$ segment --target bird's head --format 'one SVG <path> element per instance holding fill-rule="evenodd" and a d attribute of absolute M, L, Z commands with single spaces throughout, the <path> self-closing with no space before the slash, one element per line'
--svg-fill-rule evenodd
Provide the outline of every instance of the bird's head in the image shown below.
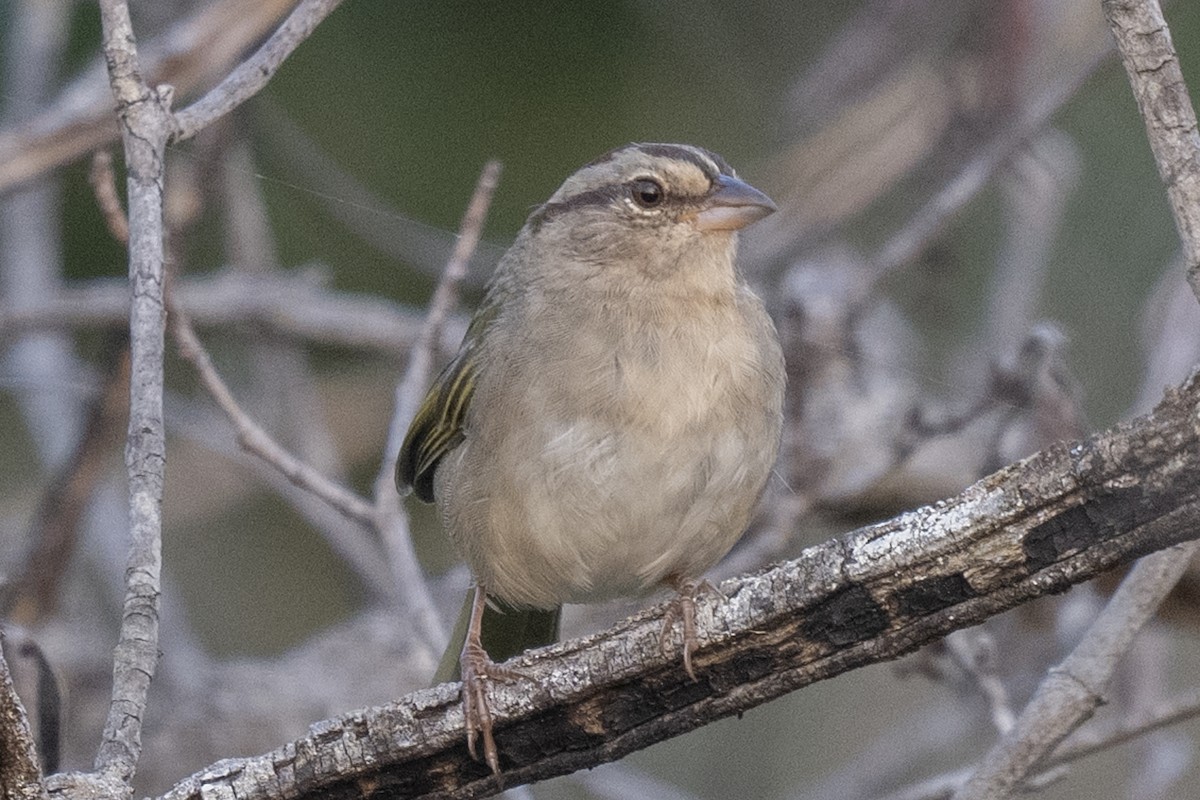
<path fill-rule="evenodd" d="M 570 176 L 548 201 L 532 212 L 523 233 L 543 253 L 558 253 L 559 258 L 539 262 L 567 268 L 569 263 L 587 268 L 598 277 L 613 270 L 634 271 L 652 279 L 672 279 L 691 272 L 691 279 L 702 278 L 705 271 L 732 273 L 735 231 L 775 211 L 775 205 L 766 195 L 739 179 L 733 169 L 720 156 L 698 147 L 678 144 L 630 144 L 614 150 L 589 163 Z"/>

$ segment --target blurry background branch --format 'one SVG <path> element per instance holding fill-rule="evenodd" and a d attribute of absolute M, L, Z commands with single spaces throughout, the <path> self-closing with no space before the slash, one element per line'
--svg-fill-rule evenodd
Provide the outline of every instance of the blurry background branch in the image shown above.
<path fill-rule="evenodd" d="M 336 346 L 399 357 L 411 348 L 422 326 L 422 312 L 383 298 L 333 289 L 325 268 L 303 266 L 285 273 L 252 275 L 227 270 L 208 277 L 176 280 L 173 290 L 176 301 L 198 326 L 241 328 L 298 340 L 302 343 Z M 64 287 L 52 297 L 16 309 L 0 301 L 0 337 L 12 337 L 23 331 L 109 329 L 123 327 L 127 317 L 127 288 L 122 281 L 111 279 Z M 449 349 L 457 344 L 466 328 L 465 317 L 451 317 L 438 346 Z"/>

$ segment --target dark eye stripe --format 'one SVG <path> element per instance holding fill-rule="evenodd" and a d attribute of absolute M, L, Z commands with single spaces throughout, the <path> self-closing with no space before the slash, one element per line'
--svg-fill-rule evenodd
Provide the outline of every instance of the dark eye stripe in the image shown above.
<path fill-rule="evenodd" d="M 651 157 L 670 159 L 690 164 L 700 170 L 712 185 L 720 175 L 735 175 L 733 170 L 724 159 L 708 150 L 671 144 L 649 143 L 627 145 L 609 152 L 586 165 L 586 169 L 614 160 L 621 153 L 634 150 Z M 625 185 L 607 185 L 581 192 L 557 202 L 545 203 L 531 214 L 529 221 L 536 227 L 568 211 L 591 206 L 603 206 L 611 203 L 627 191 Z M 668 194 L 667 201 L 673 200 Z"/>
<path fill-rule="evenodd" d="M 531 221 L 543 223 L 565 212 L 583 207 L 607 205 L 614 201 L 621 193 L 623 187 L 609 185 L 581 192 L 558 202 L 545 204 L 531 215 Z"/>

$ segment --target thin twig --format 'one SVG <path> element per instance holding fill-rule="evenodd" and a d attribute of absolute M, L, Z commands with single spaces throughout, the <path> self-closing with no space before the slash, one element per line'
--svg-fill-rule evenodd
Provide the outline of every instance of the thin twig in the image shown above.
<path fill-rule="evenodd" d="M 393 475 L 401 440 L 429 383 L 434 350 L 456 298 L 458 286 L 465 274 L 472 255 L 479 240 L 501 169 L 500 162 L 492 160 L 484 166 L 461 222 L 458 240 L 435 289 L 424 323 L 412 348 L 406 369 L 396 388 L 394 409 L 380 469 L 374 487 L 378 529 L 388 550 L 401 601 L 409 612 L 416 615 L 427 644 L 432 648 L 435 662 L 437 653 L 444 646 L 446 634 L 425 582 L 413 546 L 407 517 L 395 487 Z"/>
<path fill-rule="evenodd" d="M 141 735 L 147 695 L 158 661 L 162 504 L 166 450 L 162 407 L 164 326 L 163 163 L 166 143 L 172 127 L 169 86 L 154 91 L 143 82 L 127 4 L 122 0 L 101 0 L 103 47 L 124 138 L 129 210 L 131 306 L 130 316 L 131 384 L 126 460 L 129 482 L 131 540 L 126 572 L 126 592 L 119 639 L 114 653 L 112 701 L 96 761 L 97 772 L 126 784 L 132 779 L 142 750 Z"/>
<path fill-rule="evenodd" d="M 1200 299 L 1200 138 L 1197 121 L 1167 24 L 1157 0 L 1103 0 L 1103 10 L 1114 36 L 1144 123 L 1160 176 L 1165 186 L 1186 259 L 1188 280 L 1195 295 Z"/>
<path fill-rule="evenodd" d="M 1147 734 L 1200 716 L 1200 689 L 1191 689 L 1134 716 L 1125 716 L 1111 723 L 1091 729 L 1082 729 L 1063 742 L 1041 766 L 1041 771 L 1030 780 L 1044 781 L 1062 767 L 1084 758 L 1122 745 Z M 876 799 L 881 800 L 949 800 L 955 791 L 964 784 L 971 774 L 971 768 L 966 768 L 932 777 Z"/>
<path fill-rule="evenodd" d="M 931 198 L 911 216 L 903 228 L 891 236 L 870 259 L 880 278 L 906 265 L 924 251 L 930 241 L 940 233 L 951 218 L 984 188 L 995 174 L 1034 136 L 1048 125 L 1050 120 L 1067 101 L 1077 95 L 1080 88 L 1110 53 L 1106 48 L 1092 56 L 1081 71 L 1057 83 L 1035 101 L 1029 104 L 1018 118 L 979 149 L 965 166 Z"/>
<path fill-rule="evenodd" d="M 303 0 L 271 36 L 253 55 L 242 62 L 219 84 L 194 103 L 176 114 L 176 126 L 175 141 L 187 140 L 252 97 L 264 87 L 284 61 L 343 0 Z"/>
<path fill-rule="evenodd" d="M 197 326 L 253 326 L 258 330 L 323 345 L 361 349 L 392 357 L 405 357 L 420 333 L 423 317 L 419 310 L 368 294 L 334 290 L 327 285 L 324 270 L 315 267 L 289 270 L 286 274 L 250 277 L 226 270 L 209 277 L 173 280 L 172 293 L 175 303 L 187 311 Z M 98 279 L 65 286 L 53 295 L 18 306 L 0 301 L 0 337 L 33 330 L 114 328 L 128 325 L 128 286 L 124 280 Z M 456 318 L 448 325 L 438 346 L 451 348 L 457 345 L 466 327 L 466 318 Z"/>
<path fill-rule="evenodd" d="M 235 427 L 239 444 L 276 468 L 294 484 L 309 491 L 352 520 L 367 524 L 374 524 L 374 508 L 358 495 L 328 479 L 290 453 L 261 428 L 242 409 L 216 370 L 209 355 L 197 336 L 186 313 L 172 302 L 170 308 L 171 329 L 180 353 L 196 370 L 205 387 Z"/>
<path fill-rule="evenodd" d="M 0 130 L 0 193 L 116 141 L 120 133 L 111 121 L 112 101 L 102 58 L 84 68 L 52 98 Z M 139 58 L 147 83 L 154 85 L 165 82 L 175 86 L 181 97 L 205 87 L 233 66 L 250 46 L 257 45 L 297 0 L 212 0 L 197 5 L 195 12 L 170 25 L 140 46 Z M 38 4 L 70 11 L 70 3 Z M 50 76 L 55 70 L 44 70 Z"/>
<path fill-rule="evenodd" d="M 977 800 L 1006 797 L 1033 774 L 1041 762 L 1068 735 L 1092 714 L 1103 700 L 1106 687 L 1120 658 L 1132 644 L 1138 630 L 1151 619 L 1162 600 L 1170 591 L 1200 548 L 1200 543 L 1190 542 L 1145 557 L 1131 570 L 1102 613 L 1092 624 L 1080 644 L 1061 664 L 1051 669 L 1013 727 L 982 760 L 969 779 L 954 795 L 955 800 Z"/>
<path fill-rule="evenodd" d="M 117 191 L 112 156 L 108 150 L 98 150 L 94 152 L 88 178 L 96 200 L 110 234 L 120 244 L 127 245 L 129 241 L 129 225 Z"/>
<path fill-rule="evenodd" d="M 411 350 L 405 373 L 397 386 L 394 412 L 390 426 L 383 467 L 379 476 L 390 481 L 394 470 L 395 458 L 406 430 L 429 383 L 435 345 L 440 339 L 445 322 L 457 299 L 459 285 L 466 274 L 468 265 L 480 238 L 492 197 L 499 179 L 501 163 L 493 159 L 484 166 L 461 222 L 456 245 L 443 270 L 430 301 L 423 326 Z"/>

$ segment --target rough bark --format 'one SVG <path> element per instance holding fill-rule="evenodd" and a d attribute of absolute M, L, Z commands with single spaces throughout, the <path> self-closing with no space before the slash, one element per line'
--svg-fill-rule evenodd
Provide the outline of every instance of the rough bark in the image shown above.
<path fill-rule="evenodd" d="M 1200 377 L 1169 393 L 1152 414 L 1081 441 L 1057 445 L 989 476 L 953 498 L 850 533 L 805 551 L 798 559 L 724 584 L 725 598 L 709 597 L 699 602 L 703 649 L 695 655 L 699 681 L 691 682 L 677 661 L 658 652 L 663 608 L 656 607 L 601 634 L 538 651 L 513 662 L 529 679 L 491 687 L 503 773 L 498 779 L 467 756 L 456 683 L 415 693 L 384 707 L 363 710 L 314 725 L 308 736 L 260 757 L 225 760 L 179 783 L 164 799 L 236 797 L 246 800 L 317 797 L 472 798 L 605 762 L 854 668 L 891 659 L 1037 597 L 1059 592 L 1132 559 L 1195 537 L 1200 514 Z"/>

